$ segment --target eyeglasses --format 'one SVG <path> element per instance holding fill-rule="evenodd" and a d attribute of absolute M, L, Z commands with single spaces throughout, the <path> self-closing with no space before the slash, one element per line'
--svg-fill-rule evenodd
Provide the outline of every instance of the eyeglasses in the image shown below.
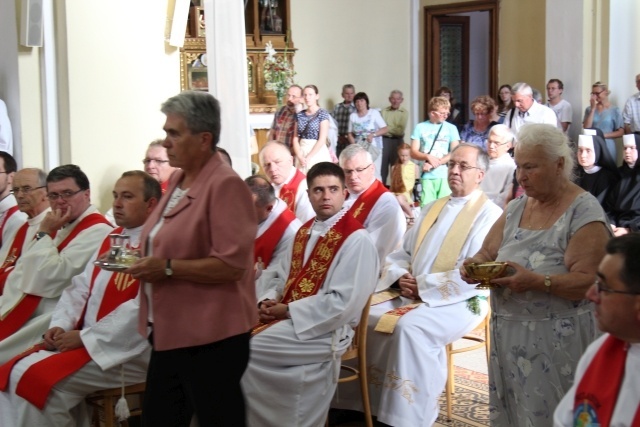
<path fill-rule="evenodd" d="M 28 186 L 24 186 L 22 187 L 13 187 L 11 192 L 15 195 L 21 192 L 26 195 L 27 195 L 33 191 L 39 189 L 47 187 L 45 186 L 32 187 Z"/>
<path fill-rule="evenodd" d="M 148 165 L 152 162 L 155 162 L 157 166 L 158 165 L 161 165 L 169 162 L 169 160 L 165 160 L 153 159 L 146 158 L 142 160 L 142 161 L 144 165 Z"/>
<path fill-rule="evenodd" d="M 487 116 L 489 114 L 488 111 L 475 111 L 473 112 L 475 116 Z"/>
<path fill-rule="evenodd" d="M 487 145 L 493 144 L 497 146 L 501 146 L 505 145 L 509 143 L 509 141 L 503 142 L 502 143 L 494 140 L 487 140 Z"/>
<path fill-rule="evenodd" d="M 450 113 L 451 112 L 445 112 L 431 111 L 431 113 L 435 114 L 441 117 L 448 117 Z"/>
<path fill-rule="evenodd" d="M 605 91 L 601 91 L 599 92 L 592 92 L 589 94 L 593 95 L 598 96 Z"/>
<path fill-rule="evenodd" d="M 640 295 L 640 292 L 628 291 L 624 291 L 616 290 L 606 287 L 603 283 L 598 280 L 596 280 L 594 284 L 598 293 L 606 292 L 607 293 L 612 293 L 628 295 Z"/>
<path fill-rule="evenodd" d="M 367 169 L 373 165 L 373 163 L 363 168 L 349 169 L 343 169 L 345 175 L 351 175 L 355 173 L 359 174 L 358 175 L 363 172 Z"/>
<path fill-rule="evenodd" d="M 80 190 L 74 191 L 65 191 L 61 193 L 49 193 L 48 192 L 47 197 L 50 201 L 54 201 L 59 199 L 60 197 L 64 200 L 68 200 L 69 199 L 75 195 L 85 190 L 81 189 Z"/>
<path fill-rule="evenodd" d="M 447 164 L 448 169 L 451 170 L 458 166 L 460 167 L 461 171 L 466 171 L 470 169 L 479 169 L 480 171 L 480 168 L 473 166 L 471 166 L 465 163 L 461 163 L 449 161 Z"/>

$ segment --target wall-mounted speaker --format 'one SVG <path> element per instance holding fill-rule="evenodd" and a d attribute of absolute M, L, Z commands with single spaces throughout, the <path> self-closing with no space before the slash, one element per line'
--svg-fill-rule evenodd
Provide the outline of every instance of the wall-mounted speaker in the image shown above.
<path fill-rule="evenodd" d="M 24 46 L 35 47 L 41 47 L 43 43 L 43 0 L 21 0 L 21 16 L 20 39 L 20 44 Z"/>

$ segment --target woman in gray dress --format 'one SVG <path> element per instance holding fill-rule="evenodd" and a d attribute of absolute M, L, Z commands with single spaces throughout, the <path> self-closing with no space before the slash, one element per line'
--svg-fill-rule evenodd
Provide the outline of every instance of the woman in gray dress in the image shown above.
<path fill-rule="evenodd" d="M 572 383 L 577 362 L 588 345 L 596 336 L 592 305 L 583 296 L 594 281 L 597 266 L 604 254 L 604 248 L 610 234 L 605 215 L 597 199 L 570 181 L 574 157 L 562 132 L 551 125 L 529 124 L 521 129 L 515 151 L 518 181 L 525 191 L 524 195 L 512 201 L 488 234 L 480 251 L 466 262 L 506 261 L 515 271 L 511 276 L 492 280 L 498 288 L 491 292 L 491 355 L 489 363 L 490 410 L 491 426 L 551 426 L 555 407 Z"/>

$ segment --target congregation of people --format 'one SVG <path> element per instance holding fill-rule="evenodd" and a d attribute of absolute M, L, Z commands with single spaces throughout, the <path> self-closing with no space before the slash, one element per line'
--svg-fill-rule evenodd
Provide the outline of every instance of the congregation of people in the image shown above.
<path fill-rule="evenodd" d="M 577 142 L 569 141 L 573 107 L 563 98 L 564 82 L 551 78 L 546 87 L 547 103 L 535 101 L 535 90 L 525 82 L 501 86 L 496 98 L 481 94 L 465 106 L 448 87 L 439 88 L 428 102 L 425 120 L 410 127 L 402 91 L 391 90 L 388 107 L 374 109 L 367 94 L 346 83 L 342 88 L 342 101 L 329 111 L 321 107 L 318 87 L 291 85 L 259 152 L 260 173 L 241 179 L 220 147 L 220 102 L 207 92 L 185 91 L 162 103 L 165 137 L 147 145 L 142 170 L 124 171 L 113 187 L 113 206 L 103 215 L 91 202 L 91 184 L 79 165 L 66 164 L 47 172 L 37 168 L 19 168 L 9 149 L 0 153 L 0 426 L 91 426 L 92 414 L 85 397 L 101 390 L 145 383 L 141 416 L 143 426 L 321 426 L 333 414 L 365 412 L 358 383 L 338 384 L 342 356 L 350 347 L 358 328 L 366 328 L 370 410 L 380 424 L 395 426 L 429 426 L 435 423 L 447 377 L 446 346 L 472 331 L 488 317 L 491 327 L 489 369 L 489 419 L 493 426 L 640 426 L 640 234 L 640 179 L 637 148 L 640 138 L 640 91 L 630 97 L 622 110 L 611 104 L 606 83 L 594 83 Z M 506 263 L 508 274 L 491 280 L 492 290 L 480 289 L 465 266 L 495 261 Z M 113 241 L 124 236 L 134 261 L 124 264 L 113 261 Z M 129 415 L 124 395 L 116 410 L 123 420 Z M 369 313 L 366 324 L 358 324 L 365 307 Z M 621 137 L 623 152 L 617 152 L 616 139 Z"/>

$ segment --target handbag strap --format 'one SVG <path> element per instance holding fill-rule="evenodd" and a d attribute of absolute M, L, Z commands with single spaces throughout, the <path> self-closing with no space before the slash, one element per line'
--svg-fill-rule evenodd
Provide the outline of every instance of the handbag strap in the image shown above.
<path fill-rule="evenodd" d="M 433 148 L 443 126 L 444 122 L 442 122 L 433 140 L 430 148 L 426 154 L 430 154 Z"/>

